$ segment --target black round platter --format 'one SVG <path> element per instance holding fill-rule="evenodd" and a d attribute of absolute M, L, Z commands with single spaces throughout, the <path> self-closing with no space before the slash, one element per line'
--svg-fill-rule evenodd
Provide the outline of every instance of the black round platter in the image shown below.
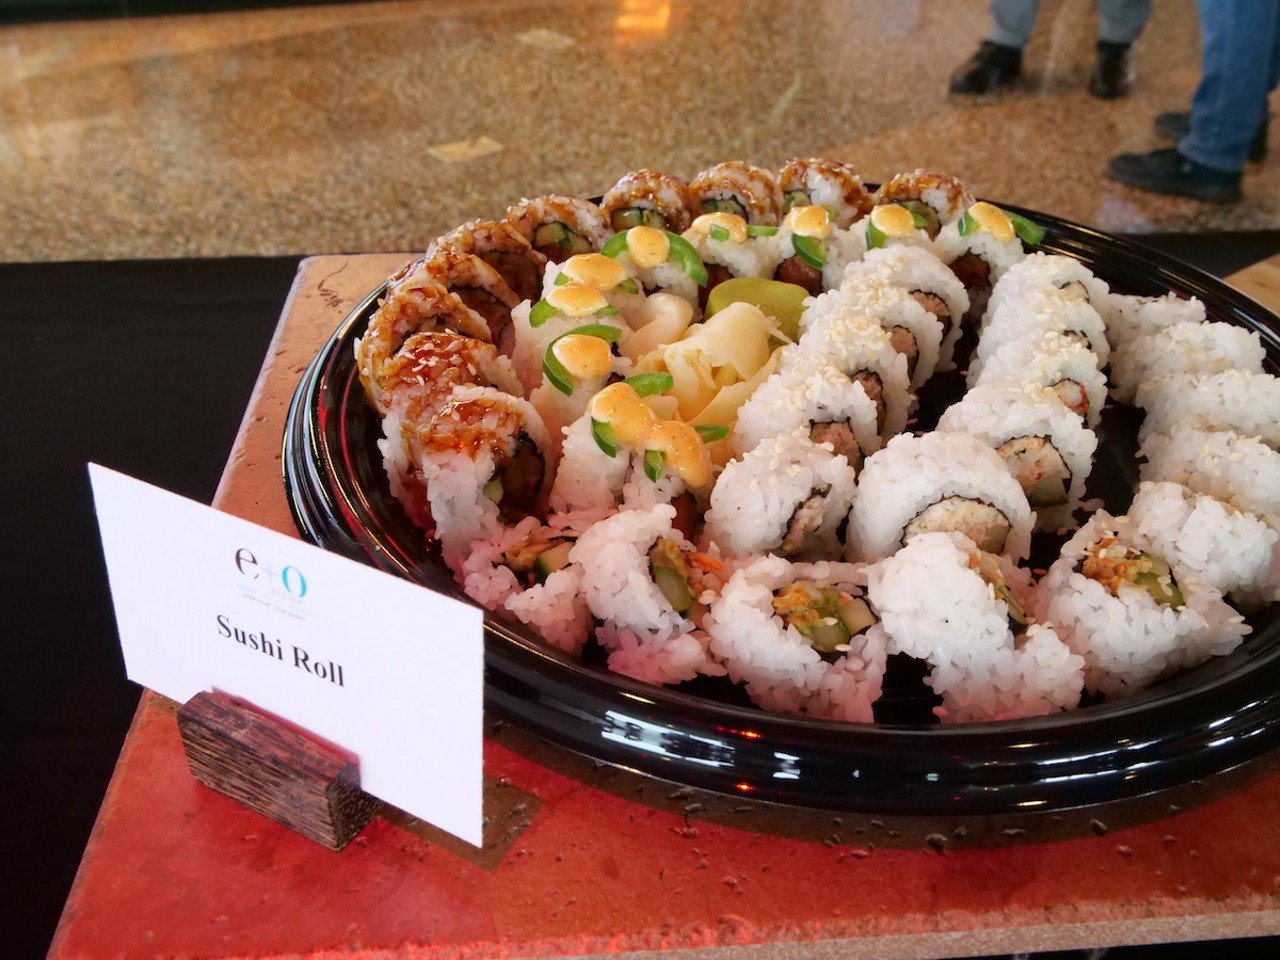
<path fill-rule="evenodd" d="M 486 705 L 531 733 L 594 758 L 688 785 L 763 800 L 833 810 L 954 815 L 1054 810 L 1138 796 L 1235 767 L 1280 744 L 1280 623 L 1275 604 L 1250 620 L 1254 632 L 1239 649 L 1140 693 L 1043 718 L 950 726 L 928 722 L 927 688 L 900 669 L 890 672 L 874 725 L 827 722 L 765 713 L 752 707 L 726 682 L 701 681 L 676 688 L 658 688 L 609 672 L 597 658 L 578 661 L 547 647 L 523 624 L 497 615 L 486 615 Z M 382 432 L 356 377 L 353 349 L 383 291 L 378 288 L 356 307 L 319 351 L 299 383 L 289 412 L 283 446 L 285 483 L 298 529 L 312 542 L 470 604 L 445 567 L 433 542 L 410 522 L 390 493 L 376 444 Z M 1041 250 L 1076 257 L 1120 293 L 1157 296 L 1169 291 L 1203 300 L 1211 320 L 1232 322 L 1260 332 L 1272 373 L 1280 366 L 1280 321 L 1260 305 L 1212 277 L 1136 242 L 1031 211 L 1010 207 L 1047 228 Z M 1117 513 L 1125 511 L 1137 481 L 1136 450 L 1137 411 L 1115 406 L 1104 415 L 1089 493 Z M 955 378 L 922 397 L 921 427 L 927 427 L 946 403 L 957 398 L 963 382 Z M 1038 543 L 1033 565 L 1048 566 L 1061 538 Z"/>

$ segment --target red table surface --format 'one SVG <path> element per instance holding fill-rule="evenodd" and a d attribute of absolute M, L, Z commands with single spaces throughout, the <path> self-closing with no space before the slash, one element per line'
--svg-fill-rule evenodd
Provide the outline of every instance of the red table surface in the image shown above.
<path fill-rule="evenodd" d="M 925 957 L 1280 933 L 1280 759 L 1273 755 L 1237 772 L 1144 800 L 1054 815 L 941 821 L 800 811 L 711 795 L 592 763 L 495 723 L 486 742 L 486 845 L 480 851 L 393 811 L 377 819 L 341 854 L 331 853 L 196 782 L 187 770 L 170 701 L 144 695 L 107 793 L 50 953 L 53 958 L 268 957 L 471 957 L 619 955 L 809 957 L 860 955 Z M 303 262 L 214 503 L 224 510 L 293 534 L 280 480 L 279 447 L 285 408 L 303 367 L 348 309 L 403 257 L 317 257 Z M 1237 280 L 1255 296 L 1275 295 L 1275 264 L 1252 268 Z"/>

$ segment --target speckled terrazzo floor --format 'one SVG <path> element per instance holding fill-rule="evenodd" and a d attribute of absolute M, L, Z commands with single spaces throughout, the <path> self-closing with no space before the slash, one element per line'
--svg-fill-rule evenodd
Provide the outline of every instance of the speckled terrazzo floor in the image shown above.
<path fill-rule="evenodd" d="M 1110 153 L 1158 145 L 1149 131 L 1154 113 L 1186 104 L 1198 76 L 1198 30 L 1191 0 L 1161 0 L 1139 50 L 1139 86 L 1129 99 L 1103 104 L 1084 93 L 1097 28 L 1090 3 L 1045 2 L 1020 88 L 989 99 L 954 98 L 945 93 L 947 76 L 988 29 L 983 0 L 468 0 L 276 9 L 192 16 L 0 26 L 0 260 L 29 260 L 411 249 L 467 217 L 497 213 L 513 198 L 554 190 L 599 193 L 627 169 L 647 164 L 687 175 L 706 163 L 736 156 L 771 165 L 797 154 L 824 153 L 852 160 L 873 180 L 916 165 L 936 166 L 967 179 L 978 193 L 1120 231 L 1254 229 L 1280 227 L 1280 159 L 1249 169 L 1244 203 L 1227 209 L 1148 195 L 1107 183 L 1099 173 Z"/>

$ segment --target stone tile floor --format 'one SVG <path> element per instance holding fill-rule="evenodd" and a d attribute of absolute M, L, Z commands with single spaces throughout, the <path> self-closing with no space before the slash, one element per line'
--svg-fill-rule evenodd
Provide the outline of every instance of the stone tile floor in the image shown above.
<path fill-rule="evenodd" d="M 986 99 L 948 96 L 947 76 L 985 34 L 988 16 L 979 0 L 498 0 L 399 1 L 116 20 L 86 20 L 0 26 L 0 261 L 421 249 L 437 233 L 467 218 L 495 214 L 517 197 L 551 191 L 600 193 L 625 171 L 647 165 L 688 176 L 710 162 L 737 157 L 772 166 L 798 154 L 827 154 L 851 160 L 873 181 L 915 166 L 935 166 L 968 180 L 977 193 L 1120 231 L 1265 229 L 1280 226 L 1280 162 L 1250 167 L 1244 203 L 1225 208 L 1151 196 L 1108 183 L 1100 172 L 1112 152 L 1156 146 L 1150 122 L 1157 111 L 1185 106 L 1198 78 L 1198 29 L 1191 0 L 1161 0 L 1140 45 L 1138 87 L 1129 99 L 1096 101 L 1084 91 L 1097 31 L 1093 4 L 1047 0 L 1027 56 L 1027 76 L 1016 90 Z"/>

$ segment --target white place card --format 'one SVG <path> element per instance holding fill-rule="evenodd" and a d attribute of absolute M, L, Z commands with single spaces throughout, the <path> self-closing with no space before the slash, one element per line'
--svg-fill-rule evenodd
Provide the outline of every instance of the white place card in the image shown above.
<path fill-rule="evenodd" d="M 128 678 L 181 703 L 204 690 L 216 689 L 241 698 L 335 744 L 358 758 L 361 787 L 370 793 L 479 847 L 482 838 L 483 692 L 482 611 L 384 573 L 91 463 L 89 469 Z"/>

